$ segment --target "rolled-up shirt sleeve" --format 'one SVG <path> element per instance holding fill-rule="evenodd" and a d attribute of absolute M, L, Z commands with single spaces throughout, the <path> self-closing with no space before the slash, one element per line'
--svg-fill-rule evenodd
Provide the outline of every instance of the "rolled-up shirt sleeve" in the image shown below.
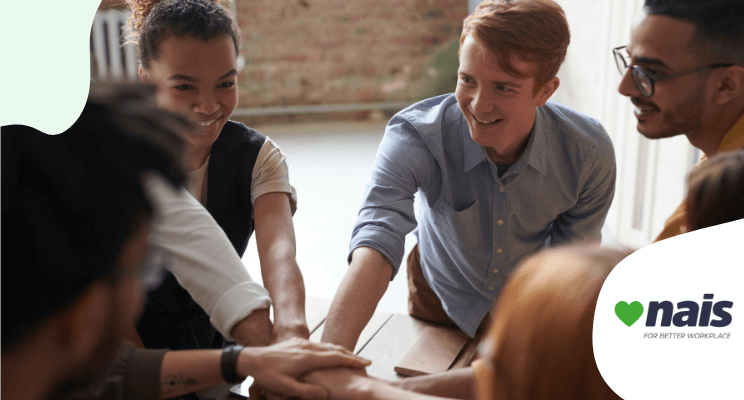
<path fill-rule="evenodd" d="M 397 274 L 404 255 L 405 236 L 417 226 L 413 208 L 414 196 L 418 189 L 429 185 L 435 173 L 437 166 L 420 136 L 415 132 L 413 126 L 400 116 L 396 116 L 389 123 L 377 153 L 371 176 L 351 239 L 348 258 L 349 263 L 354 250 L 359 247 L 370 247 L 375 249 L 388 259 L 393 267 L 393 278 Z"/>
<path fill-rule="evenodd" d="M 286 158 L 281 150 L 268 136 L 260 150 L 252 171 L 251 192 L 251 200 L 253 205 L 255 205 L 255 200 L 263 194 L 279 192 L 283 192 L 289 194 L 290 209 L 293 216 L 297 208 L 297 193 L 295 188 L 290 185 L 288 168 Z"/>
<path fill-rule="evenodd" d="M 149 245 L 158 247 L 170 256 L 171 261 L 167 266 L 179 283 L 207 313 L 213 326 L 228 340 L 233 340 L 230 332 L 235 324 L 249 315 L 252 311 L 270 307 L 271 303 L 268 291 L 260 284 L 252 280 L 240 258 L 223 231 L 209 213 L 184 188 L 174 189 L 167 184 L 159 177 L 151 174 L 146 181 L 145 186 L 159 214 L 153 225 Z"/>
<path fill-rule="evenodd" d="M 615 193 L 616 169 L 615 155 L 612 145 L 608 140 L 595 148 L 591 158 L 586 161 L 591 162 L 591 168 L 584 168 L 584 174 L 581 178 L 583 182 L 577 203 L 570 209 L 559 215 L 553 224 L 551 231 L 551 246 L 561 245 L 579 241 L 592 240 L 601 240 L 601 230 L 603 226 Z M 607 135 L 602 126 L 597 123 L 597 130 L 605 136 Z"/>

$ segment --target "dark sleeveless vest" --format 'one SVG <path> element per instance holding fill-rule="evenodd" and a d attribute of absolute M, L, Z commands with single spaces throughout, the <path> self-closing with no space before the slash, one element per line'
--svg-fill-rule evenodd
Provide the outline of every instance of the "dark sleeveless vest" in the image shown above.
<path fill-rule="evenodd" d="M 228 121 L 212 147 L 207 174 L 207 209 L 226 234 L 238 254 L 242 258 L 254 229 L 252 214 L 253 210 L 250 191 L 253 169 L 259 152 L 265 141 L 265 137 L 254 130 L 238 122 Z M 148 293 L 145 309 L 137 328 L 146 348 L 190 349 L 209 348 L 222 348 L 225 344 L 225 339 L 210 324 L 209 317 L 204 311 L 178 283 L 174 275 L 168 272 L 160 287 Z"/>

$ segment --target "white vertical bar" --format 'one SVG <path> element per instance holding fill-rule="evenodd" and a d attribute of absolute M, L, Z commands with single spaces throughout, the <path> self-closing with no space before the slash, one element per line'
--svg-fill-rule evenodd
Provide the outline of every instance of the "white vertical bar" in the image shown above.
<path fill-rule="evenodd" d="M 612 74 L 611 83 L 607 88 L 607 96 L 611 97 L 610 104 L 604 117 L 612 121 L 612 128 L 617 132 L 613 138 L 618 166 L 618 182 L 616 196 L 613 206 L 617 204 L 618 211 L 617 230 L 619 243 L 634 247 L 642 247 L 650 243 L 660 230 L 658 220 L 666 211 L 662 204 L 666 193 L 658 189 L 667 179 L 661 171 L 665 169 L 664 147 L 657 141 L 650 141 L 637 132 L 637 122 L 632 113 L 632 105 L 629 99 L 617 93 L 617 86 L 620 82 L 613 60 L 607 73 Z M 638 16 L 643 4 L 642 0 L 620 0 L 612 2 L 612 39 L 611 47 L 627 44 L 634 19 Z"/>
<path fill-rule="evenodd" d="M 648 184 L 647 216 L 643 230 L 649 243 L 653 242 L 655 238 L 662 229 L 656 229 L 654 221 L 658 219 L 657 212 L 657 196 L 661 189 L 658 183 L 658 179 L 664 179 L 660 176 L 662 171 L 660 167 L 661 153 L 661 147 L 659 141 L 656 140 L 652 142 L 653 148 L 653 155 L 649 161 L 651 161 L 653 166 L 649 171 L 652 173 L 650 181 Z"/>
<path fill-rule="evenodd" d="M 98 68 L 98 75 L 96 79 L 104 80 L 108 78 L 108 69 L 107 65 L 108 61 L 106 57 L 103 28 L 103 17 L 100 11 L 95 14 L 91 33 L 93 40 L 93 52 L 95 56 Z"/>
<path fill-rule="evenodd" d="M 699 162 L 703 154 L 703 152 L 699 149 L 691 145 L 689 147 L 688 153 L 689 152 L 687 168 L 685 168 L 689 171 L 695 165 Z"/>
<path fill-rule="evenodd" d="M 121 80 L 123 77 L 123 73 L 120 43 L 121 32 L 119 28 L 119 15 L 114 11 L 110 11 L 106 12 L 106 16 L 108 28 L 108 40 L 110 59 L 110 63 L 109 65 L 111 78 L 115 80 Z"/>
<path fill-rule="evenodd" d="M 126 67 L 127 77 L 130 81 L 136 81 L 138 78 L 138 66 L 136 60 L 137 56 L 135 50 L 135 45 L 131 44 L 125 44 L 124 47 Z"/>
<path fill-rule="evenodd" d="M 649 170 L 648 149 L 648 140 L 642 138 L 638 143 L 636 170 L 633 201 L 633 209 L 632 228 L 639 230 L 643 230 L 647 224 L 643 224 L 648 214 L 648 210 L 646 198 L 646 183 Z M 645 208 L 646 213 L 642 213 Z"/>
<path fill-rule="evenodd" d="M 132 43 L 126 43 L 129 39 L 129 37 L 122 36 L 125 66 L 126 78 L 131 81 L 135 81 L 139 78 L 137 72 L 138 66 L 136 60 L 136 46 Z M 124 35 L 126 23 L 130 13 L 128 12 L 124 12 L 122 13 L 117 13 L 118 16 L 122 25 L 121 34 Z"/>
<path fill-rule="evenodd" d="M 652 236 L 656 236 L 663 228 L 665 222 L 668 218 L 684 199 L 686 194 L 686 180 L 690 160 L 691 146 L 685 135 L 679 135 L 672 138 L 668 138 L 655 141 L 659 148 L 659 156 L 658 167 L 656 168 L 657 182 L 654 186 L 654 190 L 657 194 L 655 198 L 651 226 L 653 232 Z"/>

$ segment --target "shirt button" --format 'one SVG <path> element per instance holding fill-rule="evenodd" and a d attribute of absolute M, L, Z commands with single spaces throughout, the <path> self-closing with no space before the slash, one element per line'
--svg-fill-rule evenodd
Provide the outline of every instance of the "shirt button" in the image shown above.
<path fill-rule="evenodd" d="M 495 287 L 491 286 L 490 285 L 489 290 L 493 290 L 492 291 L 495 289 L 493 288 Z"/>
<path fill-rule="evenodd" d="M 501 187 L 499 187 L 499 191 L 503 193 L 505 190 L 503 186 Z"/>
<path fill-rule="evenodd" d="M 504 221 L 502 220 L 498 220 L 498 225 L 503 225 L 504 223 Z"/>
<path fill-rule="evenodd" d="M 498 273 L 498 271 L 499 270 L 495 269 L 494 268 L 493 273 Z"/>
<path fill-rule="evenodd" d="M 497 253 L 500 253 L 498 254 L 502 253 L 502 249 L 500 247 L 498 250 L 497 248 Z"/>

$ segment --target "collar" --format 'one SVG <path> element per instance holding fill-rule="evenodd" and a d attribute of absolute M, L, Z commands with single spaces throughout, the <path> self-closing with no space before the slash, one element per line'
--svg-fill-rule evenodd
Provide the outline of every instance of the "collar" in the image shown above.
<path fill-rule="evenodd" d="M 744 111 L 739 117 L 732 127 L 724 137 L 719 146 L 718 151 L 722 152 L 725 151 L 730 151 L 744 148 Z"/>
<path fill-rule="evenodd" d="M 524 164 L 529 165 L 545 175 L 547 174 L 547 149 L 546 136 L 548 128 L 548 121 L 542 113 L 539 106 L 535 116 L 535 121 L 529 136 L 527 147 L 522 155 L 515 164 Z M 461 131 L 464 144 L 464 168 L 466 173 L 482 162 L 490 160 L 484 147 L 473 141 L 470 135 L 467 121 L 461 111 L 460 113 L 461 123 Z"/>

